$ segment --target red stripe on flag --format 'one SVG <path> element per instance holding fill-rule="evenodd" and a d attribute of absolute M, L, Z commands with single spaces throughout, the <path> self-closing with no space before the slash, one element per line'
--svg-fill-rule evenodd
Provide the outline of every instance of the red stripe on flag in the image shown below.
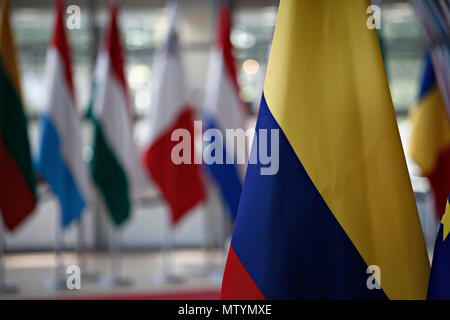
<path fill-rule="evenodd" d="M 448 195 L 450 194 L 450 146 L 449 146 L 442 152 L 441 152 L 436 162 L 436 165 L 434 169 L 431 173 L 427 175 L 434 193 L 434 198 L 436 214 L 439 221 L 440 221 L 444 213 Z"/>
<path fill-rule="evenodd" d="M 227 4 L 223 4 L 221 8 L 220 8 L 218 25 L 216 39 L 216 43 L 223 51 L 224 59 L 226 68 L 233 83 L 237 91 L 235 92 L 239 92 L 239 87 L 237 81 L 236 69 L 235 64 L 235 60 L 232 51 L 232 44 L 230 39 L 231 27 L 231 15 L 230 6 Z"/>
<path fill-rule="evenodd" d="M 222 284 L 221 299 L 224 300 L 263 300 L 266 299 L 252 279 L 234 251 L 231 245 L 230 248 L 226 265 Z"/>
<path fill-rule="evenodd" d="M 3 223 L 9 231 L 12 231 L 23 222 L 28 215 L 32 212 L 36 205 L 36 200 L 33 194 L 30 190 L 19 168 L 7 150 L 6 150 L 0 136 L 0 209 L 3 219 Z"/>
<path fill-rule="evenodd" d="M 111 6 L 110 13 L 111 17 L 110 20 L 110 24 L 107 30 L 104 44 L 104 48 L 108 53 L 111 60 L 111 65 L 112 71 L 122 88 L 126 102 L 127 102 L 128 109 L 131 119 L 135 119 L 134 113 L 129 105 L 128 100 L 128 93 L 125 75 L 124 70 L 124 55 L 122 45 L 120 39 L 120 34 L 118 26 L 118 5 L 114 2 Z"/>
<path fill-rule="evenodd" d="M 216 40 L 216 44 L 220 49 L 224 57 L 224 61 L 225 69 L 235 89 L 235 92 L 238 99 L 243 112 L 247 114 L 248 110 L 244 104 L 240 99 L 239 92 L 240 92 L 239 85 L 237 79 L 237 74 L 235 60 L 233 53 L 233 48 L 230 37 L 231 31 L 231 9 L 229 4 L 226 3 L 221 6 L 219 13 L 219 20 L 217 29 Z"/>
<path fill-rule="evenodd" d="M 57 0 L 55 4 L 55 14 L 56 20 L 54 30 L 53 32 L 52 45 L 56 47 L 58 51 L 64 62 L 64 71 L 66 80 L 73 100 L 74 98 L 74 89 L 72 73 L 71 64 L 71 56 L 70 51 L 67 40 L 64 27 L 64 11 L 63 0 Z"/>
<path fill-rule="evenodd" d="M 154 180 L 160 187 L 163 197 L 168 203 L 170 207 L 172 215 L 172 222 L 175 226 L 187 212 L 205 199 L 205 193 L 203 184 L 199 170 L 199 165 L 194 164 L 194 139 L 193 112 L 191 107 L 185 107 L 183 112 L 179 115 L 175 122 L 162 136 L 157 139 L 143 155 L 144 164 L 151 174 Z M 191 138 L 191 164 L 183 164 L 177 165 L 173 163 L 171 156 L 173 147 L 179 143 L 178 141 L 171 141 L 172 132 L 177 129 L 185 129 L 189 131 Z"/>

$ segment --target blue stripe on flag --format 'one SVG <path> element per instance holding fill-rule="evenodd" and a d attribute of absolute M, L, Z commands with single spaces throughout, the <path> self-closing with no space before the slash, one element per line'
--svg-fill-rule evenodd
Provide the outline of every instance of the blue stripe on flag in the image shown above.
<path fill-rule="evenodd" d="M 240 197 L 242 189 L 242 185 L 241 181 L 239 177 L 238 168 L 233 164 L 225 164 L 205 164 L 206 169 L 216 182 L 219 188 L 222 198 L 225 203 L 229 213 L 232 222 L 236 221 L 235 220 L 238 209 Z M 218 128 L 213 121 L 208 119 L 204 122 L 207 124 L 205 129 Z M 223 159 L 227 159 L 226 158 L 227 151 L 224 145 L 223 155 Z"/>
<path fill-rule="evenodd" d="M 436 240 L 430 277 L 428 292 L 428 299 L 433 300 L 450 300 L 450 235 L 446 237 L 445 241 L 443 241 L 443 226 L 441 223 L 439 230 Z"/>
<path fill-rule="evenodd" d="M 446 235 L 445 241 L 443 237 L 444 227 L 443 223 L 446 223 L 446 216 L 444 216 L 441 224 L 440 225 L 436 240 L 434 249 L 432 265 L 430 276 L 428 292 L 427 298 L 431 300 L 450 300 L 450 272 L 449 274 L 450 266 L 450 235 Z M 447 202 L 450 206 L 450 193 Z M 445 215 L 449 215 L 450 212 L 444 212 Z"/>
<path fill-rule="evenodd" d="M 431 57 L 429 53 L 427 53 L 425 59 L 422 84 L 419 96 L 419 100 L 422 100 L 432 89 L 435 85 L 436 83 L 434 71 L 432 62 Z"/>
<path fill-rule="evenodd" d="M 67 227 L 73 221 L 79 218 L 86 204 L 75 182 L 74 178 L 66 165 L 62 156 L 61 143 L 55 127 L 47 115 L 42 116 L 42 134 L 41 147 L 38 164 L 39 173 L 44 177 L 59 200 L 62 212 L 62 226 Z"/>
<path fill-rule="evenodd" d="M 309 177 L 288 140 L 272 115 L 263 95 L 256 129 L 279 129 L 279 172 L 274 175 L 260 175 L 261 164 L 248 164 L 247 171 L 232 240 L 232 247 L 249 274 L 264 296 L 268 299 L 388 299 L 382 289 L 368 289 L 366 282 L 370 275 L 366 273 L 367 265 L 327 205 Z"/>

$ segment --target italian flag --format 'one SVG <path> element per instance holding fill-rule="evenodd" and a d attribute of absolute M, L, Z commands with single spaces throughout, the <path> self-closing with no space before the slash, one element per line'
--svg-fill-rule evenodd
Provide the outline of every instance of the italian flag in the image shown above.
<path fill-rule="evenodd" d="M 36 185 L 32 165 L 26 118 L 22 104 L 15 48 L 12 37 L 9 18 L 9 11 L 7 1 L 2 0 L 1 5 L 0 50 L 0 209 L 5 227 L 11 231 L 17 228 L 32 211 L 36 205 L 36 195 L 35 191 Z"/>
<path fill-rule="evenodd" d="M 128 95 L 124 72 L 124 65 L 123 52 L 117 24 L 118 9 L 117 5 L 113 4 L 110 11 L 111 15 L 109 26 L 105 33 L 103 45 L 98 58 L 94 82 L 95 91 L 92 114 L 94 125 L 94 152 L 91 167 L 91 173 L 94 181 L 100 192 L 113 221 L 116 226 L 120 226 L 129 218 L 131 210 L 131 197 L 133 185 L 137 180 L 137 168 L 139 164 L 137 150 L 132 134 L 133 118 L 128 102 Z"/>
<path fill-rule="evenodd" d="M 188 103 L 186 83 L 184 77 L 184 71 L 179 51 L 178 38 L 176 27 L 177 15 L 177 8 L 174 4 L 172 8 L 172 20 L 167 40 L 157 53 L 154 64 L 155 79 L 152 94 L 152 101 L 147 121 L 150 132 L 143 156 L 143 163 L 153 180 L 158 186 L 164 199 L 170 208 L 172 225 L 176 225 L 190 211 L 205 199 L 205 193 L 199 165 L 194 163 L 194 108 Z M 187 143 L 191 153 L 187 156 L 188 162 L 176 163 L 172 158 L 173 152 L 178 144 L 183 144 L 184 139 L 191 139 Z M 173 134 L 178 128 L 189 134 L 189 138 L 173 138 Z"/>

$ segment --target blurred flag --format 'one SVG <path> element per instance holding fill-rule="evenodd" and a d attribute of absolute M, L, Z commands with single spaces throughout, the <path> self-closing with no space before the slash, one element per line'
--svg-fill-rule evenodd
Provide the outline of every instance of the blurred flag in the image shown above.
<path fill-rule="evenodd" d="M 450 299 L 450 240 L 448 236 L 450 232 L 450 193 L 447 199 L 445 213 L 443 216 L 436 240 L 434 249 L 432 267 L 430 277 L 428 293 L 428 299 L 446 300 Z"/>
<path fill-rule="evenodd" d="M 139 165 L 137 151 L 132 132 L 134 119 L 128 101 L 128 94 L 124 71 L 124 63 L 123 52 L 120 40 L 120 35 L 117 24 L 118 6 L 113 4 L 110 11 L 110 23 L 105 33 L 103 45 L 98 58 L 95 77 L 95 95 L 92 113 L 94 124 L 94 152 L 91 167 L 92 177 L 100 192 L 113 221 L 116 226 L 122 225 L 129 217 L 131 210 L 131 199 L 132 189 L 136 180 L 136 169 Z"/>
<path fill-rule="evenodd" d="M 450 122 L 450 48 L 448 39 L 450 38 L 450 1 L 441 0 L 437 1 L 410 0 L 411 4 L 415 11 L 419 24 L 422 28 L 423 34 L 428 45 L 427 46 L 435 67 L 434 71 L 436 74 L 436 81 L 439 86 L 441 97 L 446 107 L 447 115 Z"/>
<path fill-rule="evenodd" d="M 447 117 L 443 99 L 437 86 L 432 61 L 428 54 L 425 63 L 425 68 L 418 106 L 411 112 L 412 130 L 410 144 L 410 154 L 412 158 L 420 167 L 422 175 L 429 179 L 433 192 L 436 216 L 439 221 L 442 217 L 446 203 L 446 199 L 450 191 L 450 125 Z"/>
<path fill-rule="evenodd" d="M 223 2 L 219 11 L 219 20 L 216 32 L 216 38 L 210 56 L 209 69 L 207 77 L 204 112 L 205 112 L 205 129 L 213 128 L 221 130 L 224 137 L 226 129 L 245 129 L 245 123 L 246 113 L 245 106 L 239 96 L 239 87 L 237 82 L 235 62 L 232 50 L 232 45 L 230 40 L 231 22 L 230 6 L 227 2 Z M 207 170 L 216 182 L 233 221 L 235 220 L 242 188 L 241 169 L 237 164 L 218 164 L 214 163 L 206 166 Z M 235 158 L 235 149 L 225 145 L 223 152 L 224 158 L 230 157 Z"/>
<path fill-rule="evenodd" d="M 29 139 L 28 141 L 27 121 L 22 102 L 17 58 L 10 25 L 8 4 L 6 0 L 1 0 L 0 45 L 0 211 L 2 215 L 4 224 L 8 230 L 12 231 L 32 212 L 36 205 L 36 184 L 32 166 Z"/>
<path fill-rule="evenodd" d="M 366 28 L 366 10 L 371 1 L 344 0 L 340 1 L 281 0 L 280 7 L 256 129 L 279 129 L 279 172 L 274 175 L 260 175 L 261 165 L 249 165 L 247 171 L 222 286 L 222 299 L 425 299 L 429 272 L 429 263 L 389 91 L 376 31 Z"/>
<path fill-rule="evenodd" d="M 205 193 L 202 180 L 199 173 L 199 165 L 194 163 L 194 109 L 188 102 L 184 72 L 179 50 L 177 27 L 177 9 L 174 5 L 169 7 L 172 11 L 172 19 L 168 36 L 163 48 L 160 49 L 155 58 L 154 67 L 155 79 L 152 94 L 152 101 L 149 116 L 147 120 L 150 132 L 143 158 L 144 165 L 147 169 L 159 187 L 170 208 L 172 216 L 172 224 L 176 224 L 186 213 L 205 199 Z M 184 154 L 184 159 L 188 158 L 188 163 L 176 163 L 172 157 L 172 153 L 177 144 L 186 144 L 191 149 L 191 154 Z M 189 137 L 177 136 L 180 141 L 172 141 L 172 134 L 179 128 L 189 133 Z M 179 156 L 180 152 L 175 155 Z"/>
<path fill-rule="evenodd" d="M 70 49 L 66 37 L 64 23 L 64 9 L 62 0 L 57 0 L 55 4 L 55 22 L 52 41 L 48 50 L 46 71 L 48 95 L 46 106 L 48 108 L 42 116 L 42 129 L 41 146 L 38 167 L 39 172 L 44 177 L 59 200 L 62 213 L 62 226 L 67 227 L 73 221 L 79 218 L 86 205 L 87 193 L 86 187 L 87 183 L 87 170 L 81 155 L 81 141 L 80 120 L 74 104 L 74 90 L 71 63 Z"/>

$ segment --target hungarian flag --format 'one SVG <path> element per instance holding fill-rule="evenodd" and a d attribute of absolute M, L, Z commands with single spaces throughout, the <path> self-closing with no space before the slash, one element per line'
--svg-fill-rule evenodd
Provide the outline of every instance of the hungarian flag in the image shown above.
<path fill-rule="evenodd" d="M 222 285 L 222 298 L 230 299 L 422 299 L 426 297 L 429 272 L 429 262 L 413 193 L 399 134 L 376 30 L 366 28 L 368 0 L 354 1 L 281 0 L 256 129 L 260 135 L 267 130 L 279 133 L 279 140 L 269 139 L 270 146 L 278 144 L 279 156 L 279 171 L 272 175 L 261 175 L 262 163 L 248 165 Z M 262 146 L 260 141 L 252 144 L 252 151 Z"/>
<path fill-rule="evenodd" d="M 417 163 L 421 170 L 421 174 L 429 180 L 433 193 L 436 218 L 438 222 L 442 217 L 446 203 L 447 197 L 450 192 L 450 124 L 447 115 L 444 101 L 438 87 L 432 62 L 430 55 L 428 53 L 426 57 L 421 91 L 420 92 L 418 107 L 414 108 L 411 114 L 412 130 L 410 144 L 410 154 L 413 160 Z"/>
<path fill-rule="evenodd" d="M 0 211 L 2 215 L 4 224 L 8 230 L 13 231 L 32 212 L 36 205 L 36 184 L 32 166 L 31 156 L 27 128 L 27 121 L 22 102 L 19 75 L 15 48 L 10 27 L 8 4 L 6 0 L 2 0 L 1 5 L 0 48 Z"/>
<path fill-rule="evenodd" d="M 171 212 L 172 224 L 176 224 L 187 213 L 206 198 L 203 183 L 200 175 L 199 164 L 194 163 L 194 118 L 195 110 L 188 102 L 188 94 L 179 49 L 177 29 L 177 8 L 173 7 L 171 24 L 167 40 L 162 48 L 158 51 L 154 64 L 155 77 L 152 95 L 152 103 L 147 120 L 150 132 L 147 142 L 147 148 L 143 155 L 144 165 L 161 190 L 162 195 L 169 205 Z M 183 135 L 175 135 L 182 130 Z"/>
<path fill-rule="evenodd" d="M 237 80 L 235 62 L 232 50 L 232 44 L 230 39 L 231 25 L 231 12 L 229 2 L 224 2 L 219 9 L 219 18 L 216 33 L 216 37 L 210 54 L 209 69 L 207 78 L 204 109 L 205 129 L 218 129 L 226 137 L 226 129 L 245 129 L 245 121 L 247 113 L 244 105 L 239 96 L 239 88 Z M 216 183 L 220 191 L 221 195 L 230 215 L 231 220 L 234 221 L 236 217 L 242 188 L 242 174 L 243 170 L 242 165 L 238 163 L 233 142 L 227 140 L 223 146 L 223 159 L 235 159 L 234 163 L 213 163 L 205 165 L 210 175 Z"/>
<path fill-rule="evenodd" d="M 46 105 L 48 109 L 42 116 L 42 132 L 40 154 L 38 164 L 39 172 L 49 184 L 59 201 L 62 213 L 62 227 L 68 227 L 72 221 L 78 219 L 86 206 L 87 198 L 87 173 L 86 166 L 81 156 L 81 139 L 80 120 L 74 102 L 74 89 L 71 65 L 71 56 L 65 33 L 63 0 L 57 0 L 55 4 L 55 16 L 56 20 L 52 38 L 47 56 L 47 85 L 48 95 Z"/>
<path fill-rule="evenodd" d="M 129 218 L 131 210 L 131 197 L 136 177 L 136 169 L 139 164 L 137 150 L 133 137 L 133 126 L 134 118 L 128 100 L 128 94 L 124 71 L 124 63 L 123 52 L 117 23 L 118 15 L 118 5 L 112 4 L 110 11 L 110 23 L 107 29 L 97 63 L 95 78 L 95 92 L 93 104 L 92 117 L 94 124 L 93 158 L 91 164 L 91 172 L 93 179 L 101 194 L 113 221 L 116 226 L 120 226 Z"/>

